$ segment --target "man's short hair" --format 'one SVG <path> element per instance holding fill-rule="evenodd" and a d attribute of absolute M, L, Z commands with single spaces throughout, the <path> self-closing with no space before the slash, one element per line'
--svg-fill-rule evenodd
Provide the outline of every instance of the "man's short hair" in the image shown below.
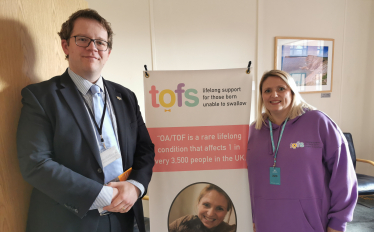
<path fill-rule="evenodd" d="M 93 19 L 100 23 L 107 32 L 108 36 L 108 45 L 109 49 L 112 49 L 113 39 L 113 32 L 111 28 L 111 24 L 102 17 L 100 16 L 98 12 L 92 9 L 82 9 L 84 10 L 79 10 L 72 14 L 67 21 L 62 24 L 60 32 L 58 32 L 59 37 L 60 36 L 61 40 L 66 40 L 69 45 L 69 39 L 73 30 L 75 21 L 79 18 Z M 66 55 L 66 58 L 68 58 L 68 55 Z"/>

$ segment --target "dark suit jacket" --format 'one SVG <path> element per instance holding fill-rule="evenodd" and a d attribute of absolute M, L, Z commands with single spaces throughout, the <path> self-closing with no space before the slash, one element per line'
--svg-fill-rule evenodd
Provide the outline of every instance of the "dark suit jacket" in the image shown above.
<path fill-rule="evenodd" d="M 17 145 L 20 168 L 24 179 L 34 187 L 31 197 L 27 227 L 27 232 L 78 232 L 96 232 L 99 216 L 98 210 L 88 210 L 103 187 L 104 181 L 103 169 L 93 127 L 84 105 L 83 99 L 67 71 L 63 75 L 54 77 L 47 81 L 27 86 L 22 90 L 23 106 L 18 127 L 17 138 Z M 137 181 L 147 188 L 151 178 L 154 161 L 154 148 L 141 115 L 135 94 L 123 86 L 103 80 L 107 87 L 117 120 L 118 130 L 118 137 L 121 151 L 124 171 L 132 166 L 132 171 L 129 178 Z M 128 231 L 132 231 L 135 215 L 140 231 L 145 232 L 142 204 L 140 198 L 127 214 Z"/>

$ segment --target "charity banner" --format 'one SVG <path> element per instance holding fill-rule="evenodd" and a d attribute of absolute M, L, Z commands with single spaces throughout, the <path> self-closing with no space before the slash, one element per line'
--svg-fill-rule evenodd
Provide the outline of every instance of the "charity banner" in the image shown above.
<path fill-rule="evenodd" d="M 227 231 L 252 231 L 252 220 L 247 172 L 246 155 L 251 104 L 252 82 L 252 75 L 247 73 L 245 68 L 237 69 L 187 71 L 149 71 L 144 76 L 145 112 L 145 119 L 148 130 L 155 147 L 155 162 L 152 179 L 149 187 L 150 203 L 150 215 L 151 231 L 164 231 L 175 232 L 185 229 L 199 229 L 203 228 Z"/>

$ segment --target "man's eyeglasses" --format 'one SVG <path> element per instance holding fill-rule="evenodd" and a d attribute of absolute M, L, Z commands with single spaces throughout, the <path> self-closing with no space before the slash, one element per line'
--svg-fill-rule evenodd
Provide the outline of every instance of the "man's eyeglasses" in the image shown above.
<path fill-rule="evenodd" d="M 99 51 L 106 51 L 108 48 L 108 42 L 103 40 L 96 39 L 92 39 L 87 37 L 81 36 L 73 36 L 70 38 L 74 37 L 75 38 L 75 42 L 77 46 L 82 47 L 87 47 L 89 46 L 92 41 L 96 47 Z"/>

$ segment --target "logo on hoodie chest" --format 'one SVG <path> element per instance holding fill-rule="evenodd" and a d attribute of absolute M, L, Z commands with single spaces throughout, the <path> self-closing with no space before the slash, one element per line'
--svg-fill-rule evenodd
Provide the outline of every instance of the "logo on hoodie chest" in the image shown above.
<path fill-rule="evenodd" d="M 321 148 L 323 147 L 321 142 L 302 142 L 298 141 L 295 143 L 290 143 L 290 147 L 291 149 L 304 148 Z"/>
<path fill-rule="evenodd" d="M 304 148 L 304 142 L 297 141 L 296 143 L 290 143 L 290 147 L 291 149 Z"/>

